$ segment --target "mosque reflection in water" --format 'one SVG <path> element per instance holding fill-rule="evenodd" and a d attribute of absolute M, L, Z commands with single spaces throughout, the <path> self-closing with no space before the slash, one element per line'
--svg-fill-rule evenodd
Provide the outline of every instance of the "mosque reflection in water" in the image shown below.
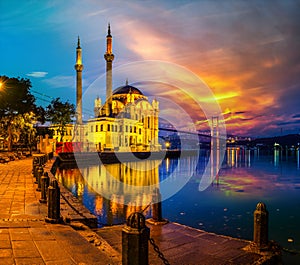
<path fill-rule="evenodd" d="M 98 217 L 99 225 L 110 225 L 124 223 L 129 215 L 133 212 L 139 211 L 143 211 L 146 217 L 151 217 L 151 207 L 147 207 L 150 203 L 154 203 L 153 194 L 155 189 L 159 188 L 160 181 L 164 180 L 171 185 L 175 182 L 177 178 L 183 178 L 191 173 L 197 167 L 197 161 L 195 157 L 187 157 L 182 159 L 166 159 L 162 161 L 150 160 L 139 162 L 130 162 L 119 164 L 115 164 L 91 166 L 82 169 L 74 168 L 58 168 L 56 172 L 56 178 L 69 190 L 93 213 Z M 136 189 L 139 187 L 145 187 L 141 189 Z"/>
<path fill-rule="evenodd" d="M 192 176 L 188 183 L 196 190 L 194 195 L 186 188 L 179 193 L 195 197 L 195 200 L 203 196 L 198 190 L 198 184 L 206 167 L 210 160 L 211 155 L 209 151 L 201 150 L 199 158 L 194 156 L 182 157 L 179 159 L 166 159 L 162 161 L 149 160 L 141 162 L 133 162 L 118 164 L 88 166 L 80 170 L 76 168 L 70 169 L 58 168 L 56 174 L 57 179 L 77 197 L 93 213 L 97 215 L 99 224 L 108 225 L 125 223 L 126 219 L 132 212 L 144 210 L 146 217 L 151 217 L 151 207 L 146 207 L 153 202 L 153 192 L 155 188 L 160 190 L 163 195 L 164 188 L 161 184 L 163 180 L 169 186 L 190 176 Z M 269 171 L 273 167 L 277 168 L 281 161 L 288 161 L 296 159 L 298 169 L 299 167 L 299 149 L 289 153 L 287 157 L 282 153 L 276 149 L 269 152 L 267 156 L 257 149 L 252 151 L 241 147 L 231 147 L 226 149 L 225 158 L 223 162 L 221 171 L 216 175 L 211 175 L 211 188 L 208 190 L 217 190 L 224 194 L 225 198 L 228 194 L 237 195 L 254 200 L 253 205 L 258 198 L 266 196 L 265 194 L 273 194 L 279 185 L 282 186 L 282 183 L 274 183 L 270 182 Z M 176 201 L 166 209 L 163 203 L 163 216 L 170 214 L 178 205 L 178 201 Z M 285 182 L 285 188 L 291 188 L 294 184 Z M 284 177 L 281 170 L 277 179 L 278 181 Z M 258 168 L 260 163 L 266 161 L 264 168 Z M 218 169 L 211 168 L 211 174 L 215 174 Z M 186 208 L 190 206 L 185 205 L 184 200 L 179 201 Z M 217 156 L 214 156 L 216 160 L 221 159 Z M 137 187 L 146 187 L 143 189 L 137 189 Z M 212 196 L 206 199 L 212 200 Z"/>
<path fill-rule="evenodd" d="M 56 178 L 68 189 L 92 212 L 98 216 L 98 220 L 100 224 L 110 225 L 114 224 L 123 223 L 132 212 L 139 211 L 143 211 L 146 216 L 150 216 L 150 207 L 146 207 L 152 200 L 152 194 L 155 187 L 158 187 L 159 179 L 159 169 L 156 161 L 146 161 L 144 162 L 137 162 L 117 164 L 90 166 L 80 170 L 77 168 L 69 169 L 57 168 Z M 145 187 L 145 189 L 140 189 L 136 190 L 137 187 Z M 143 170 L 138 170 L 142 167 Z M 100 195 L 102 194 L 107 195 L 107 196 Z"/>
<path fill-rule="evenodd" d="M 168 185 L 172 185 L 177 182 L 193 176 L 193 179 L 201 179 L 203 173 L 206 166 L 210 163 L 211 182 L 219 183 L 218 169 L 213 166 L 220 158 L 219 154 L 211 154 L 209 150 L 202 150 L 199 157 L 195 156 L 182 157 L 179 159 L 166 159 L 162 161 L 154 160 L 149 160 L 138 162 L 130 162 L 119 164 L 114 164 L 89 166 L 80 169 L 76 168 L 58 168 L 56 172 L 56 178 L 69 190 L 93 213 L 98 217 L 98 221 L 100 225 L 111 225 L 124 223 L 129 215 L 133 212 L 142 210 L 146 217 L 151 217 L 151 207 L 147 207 L 150 203 L 154 203 L 153 198 L 153 192 L 155 188 L 160 188 L 159 184 L 162 180 Z M 227 166 L 233 167 L 245 160 L 245 163 L 250 165 L 250 157 L 245 159 L 244 150 L 234 149 L 227 149 Z M 141 190 L 136 190 L 136 188 L 141 186 L 146 188 Z M 212 159 L 209 161 L 210 155 Z"/>

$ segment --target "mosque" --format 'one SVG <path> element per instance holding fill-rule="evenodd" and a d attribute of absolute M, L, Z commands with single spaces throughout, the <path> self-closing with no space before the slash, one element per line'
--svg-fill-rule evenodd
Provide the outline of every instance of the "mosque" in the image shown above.
<path fill-rule="evenodd" d="M 96 151 L 100 152 L 107 151 L 134 152 L 141 152 L 158 151 L 162 148 L 158 141 L 158 125 L 159 103 L 155 98 L 151 103 L 148 99 L 139 89 L 131 85 L 126 81 L 125 85 L 112 90 L 112 64 L 115 57 L 112 51 L 112 38 L 110 26 L 108 24 L 108 32 L 106 38 L 106 50 L 104 57 L 106 64 L 106 100 L 103 105 L 99 97 L 95 99 L 94 110 L 94 117 L 85 122 L 82 119 L 82 73 L 83 69 L 82 58 L 82 51 L 79 37 L 76 50 L 76 62 L 75 66 L 76 74 L 76 102 L 77 106 L 76 117 L 76 122 L 77 132 L 74 133 L 73 142 L 81 142 L 83 151 Z"/>

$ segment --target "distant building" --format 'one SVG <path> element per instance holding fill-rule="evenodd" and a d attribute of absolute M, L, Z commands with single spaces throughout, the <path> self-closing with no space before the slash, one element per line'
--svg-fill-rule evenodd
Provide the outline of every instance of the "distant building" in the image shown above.
<path fill-rule="evenodd" d="M 72 142 L 74 138 L 74 125 L 72 124 L 67 124 L 64 129 L 63 135 L 61 134 L 59 126 L 54 124 L 49 127 L 53 132 L 53 134 L 52 138 L 54 139 L 58 142 Z"/>

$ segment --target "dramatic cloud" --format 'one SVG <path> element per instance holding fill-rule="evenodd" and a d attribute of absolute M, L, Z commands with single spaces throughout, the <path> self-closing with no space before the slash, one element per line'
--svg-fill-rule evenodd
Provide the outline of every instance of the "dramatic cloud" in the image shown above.
<path fill-rule="evenodd" d="M 74 91 L 75 83 L 75 72 L 74 67 L 77 36 L 80 35 L 82 47 L 84 68 L 83 72 L 84 82 L 84 89 L 106 71 L 104 57 L 107 25 L 110 21 L 113 37 L 114 67 L 141 60 L 160 60 L 183 66 L 199 76 L 211 89 L 225 114 L 227 129 L 230 134 L 260 136 L 277 134 L 282 130 L 287 133 L 299 133 L 299 124 L 294 123 L 300 112 L 299 96 L 300 86 L 300 23 L 299 16 L 300 2 L 295 0 L 279 1 L 224 1 L 220 0 L 210 1 L 138 1 L 126 2 L 103 0 L 83 0 L 72 3 L 55 1 L 45 1 L 34 4 L 23 2 L 19 5 L 1 2 L 1 10 L 6 10 L 0 18 L 1 47 L 6 50 L 1 59 L 0 71 L 16 77 L 23 73 L 27 73 L 33 69 L 47 69 L 52 77 L 45 79 L 35 79 L 33 84 L 42 89 L 45 84 L 53 97 L 65 95 L 64 90 L 51 90 L 50 88 L 68 87 L 69 91 Z M 196 100 L 210 101 L 194 87 L 192 93 Z M 114 78 L 113 83 L 115 89 L 123 81 Z M 190 101 L 183 97 L 182 104 L 186 109 Z M 199 113 L 196 124 L 205 124 L 198 118 L 203 115 Z M 133 74 L 130 78 L 131 83 L 137 82 Z M 172 92 L 157 90 L 159 94 Z M 191 106 L 191 112 L 198 110 Z"/>

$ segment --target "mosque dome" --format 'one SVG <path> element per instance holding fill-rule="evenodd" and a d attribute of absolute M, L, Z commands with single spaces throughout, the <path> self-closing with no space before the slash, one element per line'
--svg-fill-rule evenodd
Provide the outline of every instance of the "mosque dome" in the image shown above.
<path fill-rule="evenodd" d="M 127 84 L 125 85 L 120 87 L 114 90 L 113 95 L 130 94 L 144 95 L 143 94 L 138 88 L 137 88 L 133 86 Z"/>

